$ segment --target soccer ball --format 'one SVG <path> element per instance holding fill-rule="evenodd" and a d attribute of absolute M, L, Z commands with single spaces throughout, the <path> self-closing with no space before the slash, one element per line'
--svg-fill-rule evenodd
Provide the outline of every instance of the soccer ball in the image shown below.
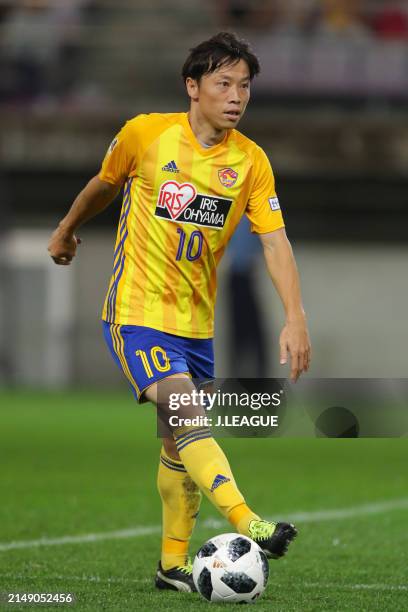
<path fill-rule="evenodd" d="M 193 566 L 193 580 L 198 592 L 205 598 L 211 602 L 254 603 L 265 590 L 269 574 L 269 566 L 266 556 L 259 546 L 254 541 L 247 537 L 236 533 L 229 533 L 219 535 L 207 541 L 200 549 L 195 558 Z"/>

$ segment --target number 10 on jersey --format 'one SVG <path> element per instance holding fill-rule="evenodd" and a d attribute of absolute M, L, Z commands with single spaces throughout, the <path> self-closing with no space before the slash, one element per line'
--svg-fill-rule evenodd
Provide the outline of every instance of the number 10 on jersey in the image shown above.
<path fill-rule="evenodd" d="M 203 237 L 202 233 L 198 230 L 193 231 L 190 236 L 187 242 L 187 245 L 185 245 L 186 241 L 186 234 L 182 228 L 177 228 L 177 231 L 180 237 L 179 242 L 178 248 L 176 256 L 176 261 L 179 261 L 183 258 L 184 254 L 188 261 L 195 261 L 200 257 L 202 253 L 203 241 Z"/>

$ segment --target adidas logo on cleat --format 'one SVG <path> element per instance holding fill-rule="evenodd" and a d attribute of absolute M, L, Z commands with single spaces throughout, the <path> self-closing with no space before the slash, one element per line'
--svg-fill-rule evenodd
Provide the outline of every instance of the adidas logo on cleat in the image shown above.
<path fill-rule="evenodd" d="M 212 492 L 221 485 L 225 483 L 230 481 L 231 480 L 227 477 L 223 475 L 219 474 L 217 474 L 212 484 L 210 491 Z"/>
<path fill-rule="evenodd" d="M 176 173 L 180 172 L 174 160 L 172 160 L 164 166 L 162 168 L 163 171 Z"/>

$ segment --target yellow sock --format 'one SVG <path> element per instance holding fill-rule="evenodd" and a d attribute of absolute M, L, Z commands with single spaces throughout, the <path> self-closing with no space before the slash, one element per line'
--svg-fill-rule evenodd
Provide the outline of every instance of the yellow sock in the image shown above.
<path fill-rule="evenodd" d="M 204 427 L 179 430 L 175 432 L 176 446 L 183 464 L 191 477 L 201 490 L 217 508 L 234 526 L 241 533 L 246 534 L 248 525 L 251 520 L 260 518 L 252 512 L 246 504 L 243 496 L 237 486 L 227 459 L 222 450 L 212 436 L 209 429 Z"/>
<path fill-rule="evenodd" d="M 249 523 L 253 520 L 258 520 L 261 518 L 256 514 L 244 503 L 242 503 L 231 510 L 229 514 L 228 519 L 234 526 L 239 533 L 245 535 L 249 536 Z"/>
<path fill-rule="evenodd" d="M 164 570 L 185 564 L 188 553 L 189 542 L 201 502 L 201 494 L 197 485 L 193 482 L 182 463 L 168 457 L 162 447 L 160 459 L 157 484 L 162 501 L 162 546 L 161 563 Z"/>

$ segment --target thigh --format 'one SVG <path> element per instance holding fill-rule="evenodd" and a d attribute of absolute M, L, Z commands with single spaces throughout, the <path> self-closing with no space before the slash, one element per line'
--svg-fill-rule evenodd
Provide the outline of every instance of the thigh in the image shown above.
<path fill-rule="evenodd" d="M 164 436 L 162 439 L 163 446 L 166 454 L 169 457 L 178 461 L 180 461 L 180 456 L 177 450 L 176 443 L 173 437 L 168 437 Z"/>
<path fill-rule="evenodd" d="M 214 379 L 214 359 L 213 338 L 207 339 L 185 339 L 185 351 L 186 359 L 190 374 L 195 379 L 199 379 L 200 382 Z"/>
<path fill-rule="evenodd" d="M 182 351 L 169 340 L 168 334 L 148 328 L 139 326 L 126 326 L 104 322 L 104 336 L 114 360 L 126 376 L 137 399 L 142 402 L 146 400 L 145 392 L 159 381 L 171 376 L 188 373 L 188 366 Z"/>
<path fill-rule="evenodd" d="M 205 407 L 201 401 L 200 395 L 192 381 L 187 375 L 179 374 L 159 381 L 148 388 L 145 393 L 147 399 L 157 405 L 158 427 L 158 432 L 161 438 L 172 438 L 175 432 L 181 432 L 196 427 L 208 429 L 207 417 Z"/>

